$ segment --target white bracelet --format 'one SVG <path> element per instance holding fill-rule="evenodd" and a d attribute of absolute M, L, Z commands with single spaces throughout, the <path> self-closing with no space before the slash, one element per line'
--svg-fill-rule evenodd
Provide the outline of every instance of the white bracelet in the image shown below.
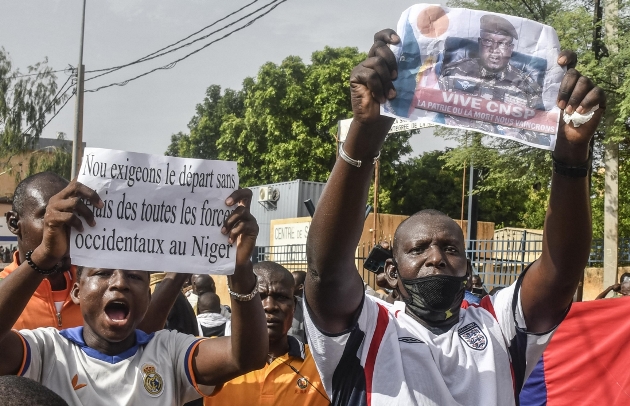
<path fill-rule="evenodd" d="M 254 274 L 255 278 L 255 285 L 252 291 L 248 294 L 240 294 L 231 290 L 230 287 L 229 281 L 228 279 L 227 286 L 229 294 L 235 299 L 235 300 L 244 302 L 252 300 L 256 295 L 258 292 L 258 276 Z"/>
<path fill-rule="evenodd" d="M 362 166 L 362 161 L 360 160 L 356 160 L 348 156 L 344 149 L 343 148 L 343 143 L 341 143 L 339 151 L 339 154 L 342 159 L 349 164 L 358 168 Z M 377 156 L 373 158 L 373 160 L 372 164 L 375 165 L 378 160 L 379 160 L 381 153 L 380 150 Z"/>

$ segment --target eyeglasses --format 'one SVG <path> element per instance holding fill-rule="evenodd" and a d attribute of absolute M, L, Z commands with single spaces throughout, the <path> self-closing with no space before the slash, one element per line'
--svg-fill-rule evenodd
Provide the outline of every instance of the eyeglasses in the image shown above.
<path fill-rule="evenodd" d="M 500 41 L 496 41 L 489 39 L 480 37 L 479 39 L 481 42 L 482 46 L 483 46 L 487 48 L 491 48 L 495 46 L 502 50 L 507 50 L 514 46 L 512 42 Z"/>

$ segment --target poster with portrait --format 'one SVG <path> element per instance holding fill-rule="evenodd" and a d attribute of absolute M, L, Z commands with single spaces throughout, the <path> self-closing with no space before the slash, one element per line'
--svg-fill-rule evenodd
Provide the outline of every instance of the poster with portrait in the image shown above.
<path fill-rule="evenodd" d="M 522 18 L 475 10 L 443 7 L 439 5 L 419 4 L 411 7 L 402 14 L 397 30 L 402 42 L 392 48 L 398 62 L 398 76 L 394 83 L 398 97 L 380 106 L 382 114 L 424 123 L 471 130 L 518 141 L 537 148 L 554 150 L 561 110 L 555 104 L 564 69 L 557 64 L 560 48 L 558 36 L 552 27 Z"/>

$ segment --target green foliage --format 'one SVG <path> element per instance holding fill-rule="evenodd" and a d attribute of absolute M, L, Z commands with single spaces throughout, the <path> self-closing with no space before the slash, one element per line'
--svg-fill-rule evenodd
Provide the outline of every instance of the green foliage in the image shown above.
<path fill-rule="evenodd" d="M 189 157 L 208 159 L 217 159 L 219 151 L 215 146 L 221 135 L 220 131 L 224 117 L 232 114 L 243 115 L 244 91 L 237 92 L 228 88 L 223 95 L 221 92 L 221 87 L 217 85 L 211 85 L 206 91 L 206 95 L 202 103 L 196 105 L 196 113 L 188 124 L 190 134 L 179 133 L 171 135 L 171 142 L 165 154 L 170 156 Z"/>
<path fill-rule="evenodd" d="M 17 69 L 13 69 L 9 55 L 2 47 L 0 49 L 0 157 L 4 159 L 4 164 L 6 168 L 11 157 L 32 149 L 41 134 L 46 122 L 47 115 L 53 112 L 55 107 L 64 101 L 65 97 L 55 98 L 57 90 L 56 77 L 52 72 L 52 68 L 47 65 L 47 60 L 28 67 L 26 74 L 33 76 L 25 76 Z"/>
<path fill-rule="evenodd" d="M 593 223 L 593 238 L 603 238 L 604 234 L 604 171 L 602 167 L 598 171 L 593 173 L 592 181 L 593 191 L 591 198 Z M 618 222 L 618 232 L 620 236 L 630 236 L 630 196 L 627 192 L 630 188 L 630 171 L 625 167 L 620 165 L 619 170 L 619 179 L 618 186 L 619 190 L 618 201 L 619 205 Z M 620 160 L 627 162 L 628 156 L 624 157 L 620 156 Z"/>
<path fill-rule="evenodd" d="M 67 149 L 65 142 L 60 145 L 62 146 L 36 151 L 30 156 L 28 167 L 28 170 L 25 177 L 38 173 L 47 171 L 56 173 L 66 179 L 71 179 L 72 153 Z M 59 133 L 57 139 L 61 141 L 65 140 L 65 133 Z M 16 179 L 18 182 L 22 179 Z"/>
<path fill-rule="evenodd" d="M 382 210 L 394 214 L 411 214 L 421 210 L 430 208 L 439 210 L 454 218 L 460 218 L 462 207 L 462 182 L 464 163 L 458 166 L 445 166 L 443 160 L 451 151 L 432 151 L 397 165 L 395 178 L 386 190 L 388 199 L 384 202 L 381 196 Z M 524 226 L 523 220 L 520 216 L 524 208 L 525 194 L 512 192 L 504 189 L 498 192 L 491 190 L 479 193 L 479 220 L 493 222 L 498 225 L 505 224 L 515 226 Z M 468 181 L 464 185 L 466 195 L 464 202 L 464 219 L 467 215 L 467 203 Z"/>
<path fill-rule="evenodd" d="M 196 113 L 189 125 L 190 134 L 174 134 L 166 154 L 174 156 L 232 160 L 238 162 L 241 185 L 252 185 L 303 179 L 313 181 L 326 181 L 336 159 L 336 145 L 337 121 L 351 116 L 349 82 L 350 71 L 366 56 L 355 48 L 327 48 L 312 53 L 311 64 L 305 64 L 299 57 L 289 56 L 279 65 L 270 62 L 263 65 L 255 78 L 246 78 L 241 91 L 227 89 L 222 95 L 220 86 L 213 85 L 208 88 L 204 102 L 198 105 Z M 394 176 L 394 166 L 401 156 L 411 152 L 408 133 L 391 137 L 383 151 L 383 178 L 385 182 Z"/>
<path fill-rule="evenodd" d="M 451 0 L 450 5 L 510 14 L 538 21 L 553 26 L 558 33 L 562 49 L 575 50 L 579 58 L 577 69 L 584 75 L 590 78 L 607 92 L 607 111 L 595 137 L 593 195 L 594 234 L 602 236 L 603 220 L 603 175 L 597 172 L 602 166 L 603 142 L 620 142 L 620 192 L 624 190 L 621 185 L 622 180 L 628 177 L 625 161 L 630 144 L 628 140 L 629 131 L 625 123 L 630 114 L 630 50 L 626 45 L 630 40 L 630 16 L 627 11 L 628 0 L 621 0 L 619 18 L 608 18 L 617 30 L 617 37 L 606 37 L 603 33 L 603 22 L 594 19 L 594 5 L 589 2 L 546 0 L 531 2 L 527 0 L 510 0 L 499 2 L 492 0 Z M 523 196 L 525 200 L 519 218 L 522 225 L 529 228 L 539 228 L 543 226 L 551 174 L 551 158 L 549 153 L 513 142 L 486 136 L 467 134 L 463 131 L 440 129 L 437 134 L 458 141 L 459 147 L 449 151 L 444 158 L 445 166 L 452 168 L 461 167 L 463 162 L 478 162 L 485 174 L 478 190 L 482 194 L 492 192 Z M 619 197 L 620 211 L 620 233 L 630 236 L 630 224 L 626 225 L 625 213 L 630 214 L 630 201 L 622 197 L 623 191 Z"/>

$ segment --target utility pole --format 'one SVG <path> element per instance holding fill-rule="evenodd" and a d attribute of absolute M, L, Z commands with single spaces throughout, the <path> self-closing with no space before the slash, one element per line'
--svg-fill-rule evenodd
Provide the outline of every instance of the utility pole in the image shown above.
<path fill-rule="evenodd" d="M 377 223 L 378 211 L 378 202 L 379 184 L 380 178 L 379 180 L 380 170 L 380 160 L 377 160 L 374 166 L 375 171 L 374 188 L 373 211 L 373 228 L 372 226 L 373 234 L 373 245 L 376 245 L 378 242 L 377 228 L 378 222 Z"/>
<path fill-rule="evenodd" d="M 475 241 L 477 238 L 478 205 L 478 195 L 473 193 L 478 181 L 478 169 L 475 169 L 471 160 L 470 168 L 469 181 L 468 212 L 467 233 L 468 245 L 468 249 L 471 253 L 470 260 L 474 260 L 474 255 L 472 252 L 475 248 Z"/>
<path fill-rule="evenodd" d="M 604 217 L 604 264 L 603 287 L 610 286 L 617 283 L 618 262 L 618 162 L 619 144 L 616 142 L 605 142 L 605 152 L 604 156 L 605 174 Z M 605 32 L 607 40 L 609 53 L 618 53 L 616 42 L 617 30 L 615 21 L 619 12 L 619 0 L 605 0 L 604 11 Z M 607 124 L 612 125 L 614 120 L 610 117 Z M 612 77 L 613 83 L 619 79 Z"/>
<path fill-rule="evenodd" d="M 84 27 L 85 23 L 85 16 L 86 0 L 83 0 L 82 19 L 81 27 L 80 44 L 79 61 L 77 67 L 76 98 L 75 103 L 75 116 L 73 140 L 71 178 L 74 179 L 77 175 L 80 168 L 83 151 L 82 145 L 83 113 L 84 91 L 84 76 L 85 68 L 83 64 Z"/>

